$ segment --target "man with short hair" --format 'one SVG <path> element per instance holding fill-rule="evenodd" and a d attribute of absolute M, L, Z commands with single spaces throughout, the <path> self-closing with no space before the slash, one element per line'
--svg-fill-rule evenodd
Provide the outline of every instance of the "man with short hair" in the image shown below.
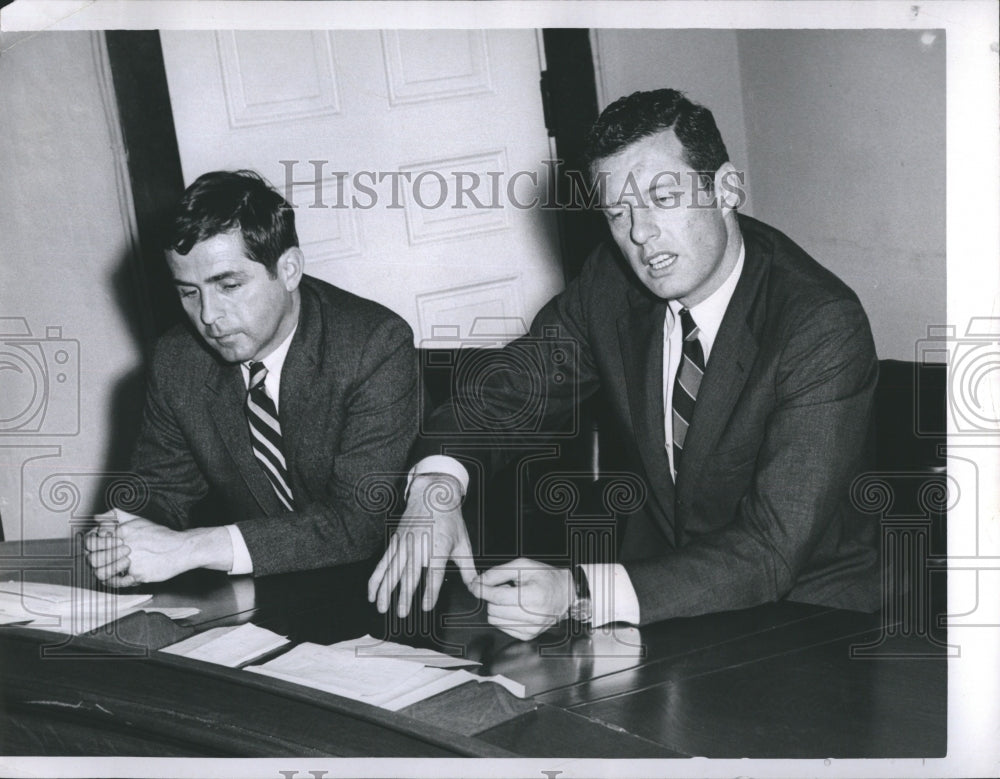
<path fill-rule="evenodd" d="M 589 137 L 590 174 L 603 190 L 602 206 L 615 244 L 597 247 L 575 279 L 537 314 L 528 337 L 534 350 L 560 349 L 567 338 L 577 346 L 578 358 L 558 372 L 502 372 L 481 386 L 460 388 L 451 402 L 434 412 L 427 427 L 437 435 L 421 442 L 406 513 L 369 583 L 369 598 L 384 612 L 398 584 L 398 613 L 407 614 L 422 568 L 429 569 L 422 604 L 426 610 L 435 602 L 447 559 L 454 559 L 470 589 L 488 602 L 489 622 L 519 639 L 529 639 L 569 615 L 598 625 L 618 621 L 636 624 L 752 606 L 781 598 L 869 612 L 879 606 L 877 524 L 861 516 L 850 503 L 850 484 L 862 467 L 878 366 L 868 320 L 855 294 L 779 231 L 737 212 L 743 190 L 711 113 L 674 90 L 636 93 L 612 103 L 599 117 Z M 557 568 L 521 558 L 476 575 L 460 504 L 469 476 L 454 459 L 441 456 L 448 431 L 460 432 L 461 405 L 468 401 L 495 418 L 507 418 L 542 387 L 543 428 L 551 429 L 583 399 L 600 392 L 628 455 L 623 467 L 640 478 L 647 492 L 643 504 L 624 519 L 616 561 Z M 490 473 L 504 454 L 494 449 L 484 465 Z M 437 503 L 423 499 L 436 488 Z M 522 340 L 505 347 L 516 353 Z"/>
<path fill-rule="evenodd" d="M 162 580 L 197 567 L 260 575 L 345 563 L 373 556 L 383 543 L 383 517 L 363 499 L 363 480 L 400 470 L 417 431 L 416 364 L 411 328 L 398 316 L 380 305 L 305 275 L 291 206 L 256 173 L 219 171 L 202 175 L 185 191 L 171 224 L 166 256 L 189 326 L 176 326 L 158 341 L 151 366 L 143 421 L 132 464 L 150 495 L 140 518 L 116 510 L 116 522 L 104 522 L 84 540 L 97 577 L 117 587 Z"/>

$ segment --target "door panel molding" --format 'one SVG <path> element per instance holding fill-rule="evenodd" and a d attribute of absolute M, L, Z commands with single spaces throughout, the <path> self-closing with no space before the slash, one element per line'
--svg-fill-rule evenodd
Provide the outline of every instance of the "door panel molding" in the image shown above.
<path fill-rule="evenodd" d="M 341 110 L 333 52 L 333 42 L 328 32 L 278 31 L 265 33 L 269 39 L 257 51 L 259 32 L 230 30 L 215 32 L 230 126 L 235 129 L 337 115 Z M 247 68 L 247 63 L 266 62 L 266 67 Z M 280 83 L 280 90 L 272 95 L 275 85 Z M 283 75 L 276 69 L 287 68 Z M 274 56 L 273 52 L 281 52 L 281 56 Z"/>

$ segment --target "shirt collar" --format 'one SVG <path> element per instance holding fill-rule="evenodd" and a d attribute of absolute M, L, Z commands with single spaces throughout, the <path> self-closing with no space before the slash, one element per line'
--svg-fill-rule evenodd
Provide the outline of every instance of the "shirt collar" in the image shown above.
<path fill-rule="evenodd" d="M 288 353 L 291 343 L 297 329 L 297 323 L 296 326 L 284 340 L 268 355 L 259 361 L 248 361 L 242 364 L 249 371 L 251 362 L 262 362 L 267 370 L 269 376 L 279 377 Z"/>
<path fill-rule="evenodd" d="M 699 339 L 702 344 L 706 360 L 713 344 L 743 269 L 745 257 L 745 244 L 741 241 L 739 255 L 736 263 L 730 274 L 718 289 L 702 302 L 688 309 L 699 330 Z M 670 300 L 667 304 L 672 314 L 670 326 L 678 319 L 680 311 L 684 306 L 677 300 Z"/>

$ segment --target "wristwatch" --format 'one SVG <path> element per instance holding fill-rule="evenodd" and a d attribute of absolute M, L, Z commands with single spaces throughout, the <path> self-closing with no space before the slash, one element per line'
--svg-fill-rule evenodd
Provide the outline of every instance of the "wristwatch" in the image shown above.
<path fill-rule="evenodd" d="M 571 568 L 575 591 L 574 598 L 569 607 L 568 614 L 569 619 L 581 623 L 591 623 L 593 615 L 589 584 L 581 566 L 576 565 Z"/>

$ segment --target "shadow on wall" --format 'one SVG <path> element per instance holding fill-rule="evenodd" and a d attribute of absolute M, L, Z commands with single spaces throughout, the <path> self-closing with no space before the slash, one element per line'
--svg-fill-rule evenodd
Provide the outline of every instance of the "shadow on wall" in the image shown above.
<path fill-rule="evenodd" d="M 129 475 L 131 455 L 139 429 L 145 396 L 145 365 L 141 364 L 121 375 L 109 391 L 104 423 L 108 432 L 107 447 L 103 464 L 104 475 L 100 489 L 94 495 L 90 513 L 106 512 L 112 493 L 121 496 L 120 490 L 131 490 L 136 483 Z M 143 310 L 150 293 L 144 288 L 136 270 L 138 260 L 129 252 L 125 252 L 119 259 L 108 279 L 109 287 L 127 325 L 133 342 L 141 344 L 146 363 L 151 356 L 155 338 Z"/>

